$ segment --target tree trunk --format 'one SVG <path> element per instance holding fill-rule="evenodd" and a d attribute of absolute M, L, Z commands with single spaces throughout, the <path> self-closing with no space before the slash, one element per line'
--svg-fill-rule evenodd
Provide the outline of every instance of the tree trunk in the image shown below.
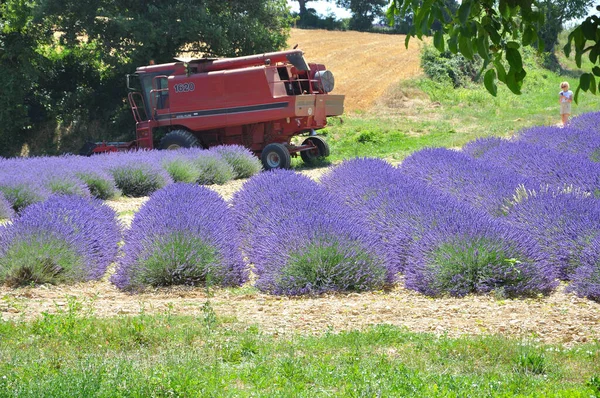
<path fill-rule="evenodd" d="M 306 14 L 307 10 L 306 5 L 307 1 L 310 1 L 308 0 L 297 0 L 299 4 L 300 8 L 300 9 L 299 13 L 301 17 Z"/>

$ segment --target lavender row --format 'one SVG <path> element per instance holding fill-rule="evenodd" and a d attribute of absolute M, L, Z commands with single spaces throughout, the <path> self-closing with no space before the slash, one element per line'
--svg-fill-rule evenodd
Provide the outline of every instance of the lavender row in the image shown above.
<path fill-rule="evenodd" d="M 556 285 L 554 270 L 542 254 L 534 240 L 517 234 L 510 226 L 493 218 L 486 213 L 420 180 L 402 173 L 381 161 L 365 159 L 358 159 L 345 163 L 323 178 L 323 184 L 340 198 L 355 198 L 354 204 L 357 212 L 362 217 L 364 226 L 377 236 L 376 243 L 395 272 L 403 273 L 406 287 L 432 296 L 451 295 L 460 297 L 472 293 L 500 292 L 509 297 L 525 296 L 550 293 Z M 370 177 L 363 174 L 365 170 L 369 170 Z"/>
<path fill-rule="evenodd" d="M 208 150 L 196 149 L 184 149 L 176 151 L 145 151 L 97 155 L 92 157 L 69 156 L 8 159 L 0 159 L 0 191 L 16 213 L 32 204 L 43 201 L 53 194 L 75 195 L 86 198 L 93 197 L 104 200 L 117 198 L 121 194 L 132 197 L 147 196 L 173 182 L 185 182 L 203 184 L 222 184 L 234 178 L 246 178 L 259 172 L 261 168 L 260 161 L 246 148 L 239 146 L 220 146 Z"/>

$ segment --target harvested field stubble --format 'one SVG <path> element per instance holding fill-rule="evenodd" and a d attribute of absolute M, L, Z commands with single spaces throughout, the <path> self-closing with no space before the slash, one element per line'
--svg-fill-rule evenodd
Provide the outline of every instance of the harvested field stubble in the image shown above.
<path fill-rule="evenodd" d="M 420 50 L 424 43 L 415 38 L 411 40 L 408 49 L 404 46 L 405 36 L 349 31 L 345 32 L 337 31 L 311 30 L 292 29 L 288 44 L 291 49 L 297 43 L 299 49 L 303 49 L 307 62 L 322 63 L 335 75 L 335 87 L 332 94 L 346 94 L 345 105 L 345 112 L 351 112 L 370 109 L 374 104 L 376 99 L 382 96 L 388 87 L 393 86 L 402 80 L 409 79 L 422 74 L 420 63 Z"/>

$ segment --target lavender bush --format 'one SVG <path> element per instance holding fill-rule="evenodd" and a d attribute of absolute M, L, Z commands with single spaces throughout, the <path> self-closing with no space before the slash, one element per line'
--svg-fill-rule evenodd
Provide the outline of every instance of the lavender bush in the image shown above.
<path fill-rule="evenodd" d="M 348 218 L 349 209 L 317 183 L 304 176 L 289 170 L 275 170 L 252 177 L 233 197 L 234 213 L 239 226 L 246 238 L 243 243 L 243 248 L 257 275 L 256 285 L 260 290 L 276 294 L 290 295 L 315 294 L 332 291 L 358 291 L 378 289 L 393 281 L 394 276 L 375 247 L 375 237 Z"/>
<path fill-rule="evenodd" d="M 243 146 L 239 145 L 222 145 L 213 147 L 209 150 L 219 154 L 233 169 L 233 175 L 235 179 L 248 178 L 258 173 L 262 170 L 262 165 L 260 161 L 250 150 Z"/>
<path fill-rule="evenodd" d="M 525 235 L 517 233 L 499 221 L 487 218 L 482 214 L 475 218 L 465 219 L 464 213 L 453 219 L 447 218 L 423 235 L 419 242 L 411 247 L 405 272 L 405 283 L 406 287 L 434 297 L 447 295 L 461 297 L 470 294 L 484 294 L 492 292 L 503 297 L 526 297 L 550 293 L 557 285 L 554 270 L 538 249 L 534 241 Z"/>
<path fill-rule="evenodd" d="M 508 211 L 520 190 L 536 187 L 535 183 L 529 179 L 518 174 L 473 159 L 464 153 L 443 148 L 430 148 L 418 151 L 405 159 L 399 168 L 400 172 L 410 178 L 421 181 L 461 201 L 465 201 L 474 207 L 482 209 L 494 216 L 502 216 Z"/>
<path fill-rule="evenodd" d="M 174 182 L 195 183 L 200 179 L 201 173 L 199 169 L 195 165 L 192 160 L 182 157 L 171 157 L 163 160 L 163 167 L 168 173 Z"/>
<path fill-rule="evenodd" d="M 348 205 L 354 208 L 360 208 L 374 196 L 378 193 L 392 186 L 398 174 L 396 168 L 384 160 L 375 158 L 355 158 L 344 162 L 334 167 L 320 179 L 321 184 L 330 192 L 339 198 Z"/>
<path fill-rule="evenodd" d="M 216 184 L 221 185 L 233 179 L 234 175 L 234 171 L 231 165 L 230 165 L 224 160 L 222 156 L 215 152 L 207 151 L 194 158 L 193 162 L 199 171 L 199 177 L 197 181 L 198 184 L 205 185 Z"/>
<path fill-rule="evenodd" d="M 600 132 L 589 129 L 581 130 L 569 126 L 565 127 L 547 126 L 537 126 L 521 131 L 518 136 L 518 141 L 542 146 L 549 149 L 561 152 L 583 156 L 594 162 L 600 162 Z"/>
<path fill-rule="evenodd" d="M 6 228 L 0 237 L 0 280 L 10 285 L 20 285 L 32 283 L 54 283 L 84 281 L 98 279 L 103 276 L 110 263 L 115 259 L 120 239 L 120 230 L 117 224 L 115 212 L 98 200 L 87 199 L 76 196 L 56 195 L 43 202 L 29 206 Z"/>
<path fill-rule="evenodd" d="M 581 258 L 581 265 L 576 269 L 572 275 L 571 282 L 566 291 L 572 292 L 578 295 L 595 301 L 600 303 L 600 236 L 597 237 L 591 241 L 583 251 Z"/>
<path fill-rule="evenodd" d="M 571 119 L 568 126 L 573 129 L 579 129 L 577 130 L 587 131 L 591 133 L 600 134 L 600 112 L 593 112 L 580 115 Z"/>
<path fill-rule="evenodd" d="M 44 185 L 40 184 L 38 179 L 30 175 L 19 175 L 11 176 L 7 174 L 0 175 L 0 190 L 15 212 L 19 212 L 25 208 L 35 203 L 41 202 L 49 197 L 51 193 Z"/>
<path fill-rule="evenodd" d="M 235 286 L 243 284 L 247 280 L 248 274 L 243 262 L 239 248 L 239 236 L 229 208 L 223 199 L 216 193 L 207 188 L 189 184 L 175 183 L 154 193 L 135 216 L 132 225 L 125 238 L 124 256 L 111 280 L 118 288 L 126 290 L 140 290 L 147 286 L 190 285 L 206 285 Z"/>
<path fill-rule="evenodd" d="M 463 149 L 468 154 L 477 153 L 482 155 L 477 159 L 511 171 L 530 178 L 542 184 L 547 184 L 553 187 L 570 187 L 579 188 L 594 194 L 600 193 L 600 165 L 589 160 L 584 157 L 559 152 L 536 145 L 523 142 L 514 142 L 497 138 L 489 138 L 481 140 L 477 140 L 466 145 Z M 495 142 L 495 146 L 490 146 L 489 141 Z M 492 148 L 487 150 L 481 148 Z"/>
<path fill-rule="evenodd" d="M 1 192 L 0 193 L 0 220 L 13 218 L 12 217 L 14 216 L 14 212 L 11 205 Z"/>
<path fill-rule="evenodd" d="M 167 172 L 155 163 L 143 162 L 138 156 L 129 158 L 121 159 L 108 166 L 108 170 L 113 177 L 117 186 L 124 195 L 132 197 L 140 197 L 147 196 L 164 187 L 172 181 Z"/>
<path fill-rule="evenodd" d="M 507 216 L 506 221 L 516 228 L 520 233 L 530 235 L 537 241 L 541 251 L 548 255 L 551 262 L 556 268 L 560 279 L 570 279 L 572 272 L 579 264 L 579 255 L 582 249 L 595 237 L 600 235 L 600 202 L 596 199 L 577 192 L 555 192 L 549 188 L 535 192 L 530 192 L 528 196 L 514 206 Z"/>

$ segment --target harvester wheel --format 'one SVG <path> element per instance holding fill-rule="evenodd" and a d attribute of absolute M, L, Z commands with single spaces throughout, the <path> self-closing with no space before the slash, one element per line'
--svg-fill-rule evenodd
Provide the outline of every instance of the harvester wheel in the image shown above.
<path fill-rule="evenodd" d="M 164 136 L 161 140 L 159 145 L 159 149 L 174 150 L 182 148 L 198 147 L 199 143 L 197 139 L 193 134 L 186 130 L 173 130 Z"/>
<path fill-rule="evenodd" d="M 261 153 L 261 159 L 263 166 L 265 170 L 278 169 L 286 169 L 290 168 L 291 164 L 291 158 L 290 154 L 288 150 L 284 145 L 277 143 L 271 143 L 264 148 Z"/>
<path fill-rule="evenodd" d="M 309 164 L 314 163 L 315 160 L 322 157 L 326 157 L 330 155 L 330 151 L 329 146 L 323 138 L 319 136 L 311 136 L 303 141 L 302 145 L 314 145 L 316 148 L 309 150 L 300 152 L 301 157 L 305 164 Z"/>

